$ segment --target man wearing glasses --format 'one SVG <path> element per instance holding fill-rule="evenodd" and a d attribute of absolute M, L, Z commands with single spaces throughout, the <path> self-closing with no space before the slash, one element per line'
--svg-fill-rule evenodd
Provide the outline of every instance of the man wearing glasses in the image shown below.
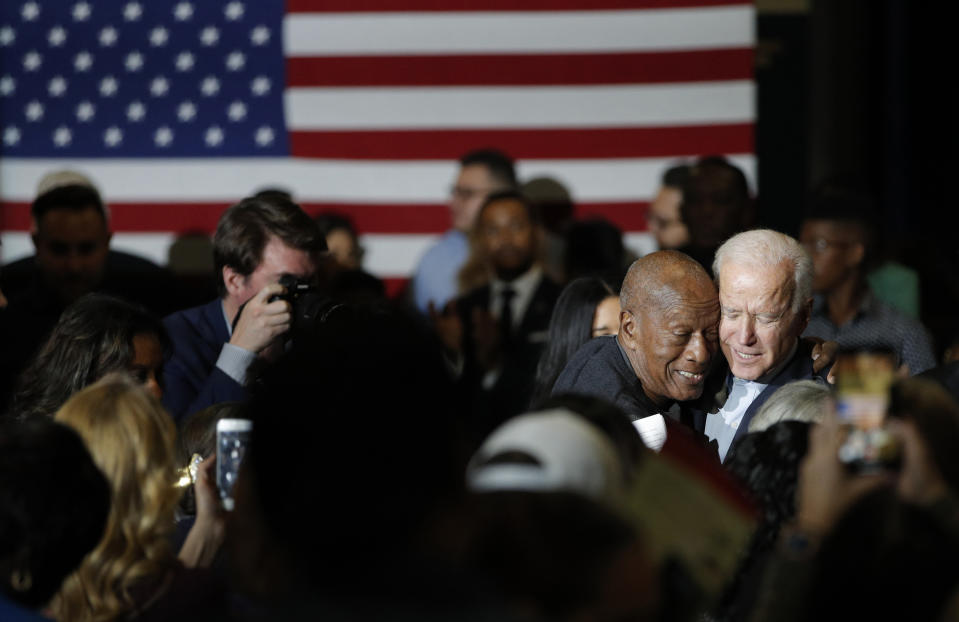
<path fill-rule="evenodd" d="M 490 149 L 469 152 L 460 159 L 460 171 L 451 190 L 450 207 L 452 229 L 446 232 L 422 257 L 413 276 L 412 285 L 413 298 L 417 308 L 427 314 L 431 301 L 437 311 L 458 295 L 457 276 L 469 254 L 468 235 L 474 225 L 477 213 L 489 194 L 497 191 L 513 189 L 517 184 L 513 161 L 502 152 Z"/>
<path fill-rule="evenodd" d="M 935 366 L 935 360 L 929 336 L 922 325 L 877 298 L 867 283 L 867 273 L 875 263 L 875 231 L 872 222 L 877 213 L 868 196 L 838 187 L 819 191 L 802 225 L 800 239 L 813 259 L 813 289 L 815 296 L 810 322 L 803 334 L 837 342 L 842 348 L 859 349 L 889 349 L 898 354 L 899 364 L 907 367 L 910 374 L 916 374 Z"/>

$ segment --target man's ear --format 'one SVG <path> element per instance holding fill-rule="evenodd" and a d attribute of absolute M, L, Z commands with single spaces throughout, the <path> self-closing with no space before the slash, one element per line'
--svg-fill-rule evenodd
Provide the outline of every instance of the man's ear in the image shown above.
<path fill-rule="evenodd" d="M 245 286 L 247 277 L 239 273 L 229 266 L 223 266 L 221 275 L 228 296 L 238 296 Z"/>
<path fill-rule="evenodd" d="M 800 336 L 804 332 L 810 321 L 811 317 L 811 312 L 813 304 L 813 299 L 811 298 L 804 303 L 800 309 L 797 320 L 799 323 L 799 328 L 798 332 Z"/>
<path fill-rule="evenodd" d="M 620 321 L 619 338 L 622 345 L 626 348 L 631 350 L 636 349 L 636 345 L 639 339 L 639 325 L 636 319 L 630 311 L 623 309 L 620 313 Z"/>

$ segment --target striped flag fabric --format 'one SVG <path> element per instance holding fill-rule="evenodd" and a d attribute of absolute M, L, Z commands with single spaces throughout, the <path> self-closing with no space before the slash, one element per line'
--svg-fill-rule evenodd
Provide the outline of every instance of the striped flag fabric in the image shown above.
<path fill-rule="evenodd" d="M 334 209 L 354 218 L 367 251 L 365 268 L 396 286 L 408 277 L 422 253 L 450 224 L 446 203 L 458 156 L 474 148 L 498 147 L 516 159 L 521 179 L 549 175 L 570 188 L 580 216 L 603 215 L 627 231 L 627 245 L 642 254 L 653 246 L 645 230 L 645 211 L 666 166 L 701 154 L 725 154 L 755 180 L 753 55 L 755 11 L 751 3 L 733 0 L 297 0 L 137 0 L 106 2 L 87 0 L 9 0 L 0 4 L 0 227 L 4 263 L 30 253 L 29 206 L 40 178 L 52 170 L 73 169 L 88 175 L 101 190 L 111 209 L 114 247 L 165 262 L 170 245 L 181 233 L 212 232 L 224 207 L 265 186 L 288 189 L 310 213 Z"/>

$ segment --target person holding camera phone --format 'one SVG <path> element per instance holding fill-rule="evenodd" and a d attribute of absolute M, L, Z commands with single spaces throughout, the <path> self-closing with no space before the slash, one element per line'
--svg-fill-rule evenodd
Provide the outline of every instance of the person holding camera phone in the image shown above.
<path fill-rule="evenodd" d="M 214 237 L 214 266 L 219 276 L 218 289 L 221 297 L 205 305 L 177 312 L 165 318 L 164 322 L 173 343 L 173 354 L 163 367 L 167 385 L 162 402 L 175 420 L 219 402 L 243 400 L 246 396 L 245 384 L 247 371 L 256 358 L 267 353 L 269 346 L 290 329 L 292 319 L 290 303 L 281 297 L 286 289 L 278 282 L 286 274 L 304 282 L 315 279 L 320 254 L 327 250 L 325 239 L 315 221 L 287 197 L 272 193 L 247 198 L 227 210 L 220 218 Z"/>

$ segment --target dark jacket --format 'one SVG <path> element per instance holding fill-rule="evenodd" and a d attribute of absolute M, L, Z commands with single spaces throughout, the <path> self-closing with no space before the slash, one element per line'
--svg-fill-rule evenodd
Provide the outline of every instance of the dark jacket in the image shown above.
<path fill-rule="evenodd" d="M 753 417 L 774 392 L 787 383 L 798 380 L 813 379 L 825 383 L 829 367 L 817 373 L 813 371 L 813 360 L 811 356 L 813 343 L 800 339 L 795 352 L 785 367 L 771 380 L 763 391 L 757 395 L 744 414 L 732 442 L 731 447 L 748 432 L 749 423 Z M 688 410 L 688 422 L 697 432 L 705 433 L 706 415 L 717 412 L 726 402 L 732 383 L 732 375 L 724 358 L 720 358 L 716 369 L 710 373 L 725 374 L 726 381 L 716 392 L 704 393 L 703 398 Z"/>
<path fill-rule="evenodd" d="M 559 376 L 552 390 L 552 395 L 567 393 L 586 395 L 601 398 L 615 405 L 634 420 L 663 412 L 662 408 L 658 406 L 646 396 L 641 383 L 614 335 L 590 339 L 575 353 Z"/>
<path fill-rule="evenodd" d="M 215 365 L 222 348 L 230 339 L 223 313 L 221 300 L 217 299 L 207 304 L 177 312 L 165 318 L 164 323 L 172 343 L 172 355 L 163 367 L 165 384 L 163 399 L 164 405 L 173 417 L 179 421 L 186 416 L 214 404 L 227 401 L 241 401 L 246 398 L 247 390 Z"/>
<path fill-rule="evenodd" d="M 473 327 L 473 314 L 476 309 L 491 311 L 491 287 L 487 285 L 472 290 L 455 301 L 463 325 L 464 363 L 461 386 L 472 406 L 473 418 L 471 434 L 477 442 L 507 419 L 526 410 L 532 396 L 536 367 L 545 345 L 550 318 L 562 287 L 543 275 L 538 283 L 521 321 L 509 344 L 504 346 L 499 374 L 492 386 L 483 386 L 484 371 L 481 367 L 477 356 Z"/>

